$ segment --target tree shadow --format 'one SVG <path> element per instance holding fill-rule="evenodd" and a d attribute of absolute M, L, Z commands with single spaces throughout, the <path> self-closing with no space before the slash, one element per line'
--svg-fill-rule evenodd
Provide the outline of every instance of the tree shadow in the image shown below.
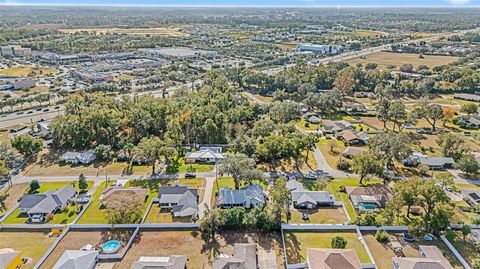
<path fill-rule="evenodd" d="M 286 251 L 285 255 L 287 255 L 287 261 L 289 264 L 293 264 L 300 263 L 306 258 L 301 255 L 301 250 L 300 246 L 301 244 L 295 234 L 290 233 L 286 233 L 288 234 L 285 234 L 285 247 Z"/>

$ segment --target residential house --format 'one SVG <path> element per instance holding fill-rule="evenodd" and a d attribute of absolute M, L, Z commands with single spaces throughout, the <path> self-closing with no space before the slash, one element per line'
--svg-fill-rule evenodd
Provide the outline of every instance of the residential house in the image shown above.
<path fill-rule="evenodd" d="M 454 99 L 466 100 L 467 101 L 480 102 L 480 97 L 479 95 L 469 94 L 455 94 L 454 97 Z"/>
<path fill-rule="evenodd" d="M 347 194 L 354 208 L 358 211 L 369 211 L 376 210 L 385 206 L 386 202 L 392 198 L 392 193 L 388 188 L 381 184 L 376 184 L 365 187 L 351 187 L 347 186 L 346 189 Z"/>
<path fill-rule="evenodd" d="M 394 269 L 414 269 L 421 268 L 444 269 L 454 269 L 443 255 L 439 249 L 435 246 L 430 246 L 420 245 L 419 248 L 420 258 L 398 257 L 392 257 L 392 264 Z"/>
<path fill-rule="evenodd" d="M 421 164 L 427 165 L 430 169 L 445 169 L 452 168 L 455 163 L 453 159 L 454 158 L 446 157 L 430 157 L 418 152 L 414 152 L 416 153 L 413 153 L 409 156 L 403 161 L 404 165 L 409 166 L 417 166 Z"/>
<path fill-rule="evenodd" d="M 462 195 L 467 202 L 473 206 L 475 206 L 476 207 L 479 203 L 480 205 L 480 190 L 470 189 L 461 189 L 460 191 Z"/>
<path fill-rule="evenodd" d="M 98 256 L 98 251 L 92 250 L 66 250 L 58 260 L 52 269 L 91 269 L 95 268 Z"/>
<path fill-rule="evenodd" d="M 218 198 L 218 205 L 223 208 L 239 207 L 243 207 L 248 209 L 259 206 L 263 206 L 265 203 L 265 198 L 263 190 L 261 186 L 257 184 L 251 184 L 239 190 L 234 190 L 228 187 L 225 187 L 220 190 Z"/>
<path fill-rule="evenodd" d="M 313 191 L 297 190 L 291 192 L 292 200 L 294 208 L 310 209 L 314 209 L 320 206 L 333 206 L 335 202 L 335 197 L 327 192 L 325 191 Z"/>
<path fill-rule="evenodd" d="M 185 157 L 185 163 L 194 163 L 198 162 L 205 163 L 215 163 L 219 160 L 225 159 L 225 155 L 222 152 L 222 148 L 220 147 L 200 147 L 199 151 L 191 152 L 187 153 Z"/>
<path fill-rule="evenodd" d="M 125 188 L 121 186 L 110 186 L 105 188 L 100 197 L 101 204 L 106 207 L 120 197 L 124 200 L 128 200 L 132 201 L 136 200 L 140 201 L 145 202 L 148 197 L 148 189 L 144 188 Z"/>
<path fill-rule="evenodd" d="M 191 189 L 186 186 L 180 186 L 161 186 L 158 192 L 159 205 L 161 209 L 170 210 L 175 217 L 185 217 L 196 216 L 198 212 L 198 202 L 199 198 L 197 189 Z"/>
<path fill-rule="evenodd" d="M 349 114 L 356 115 L 363 115 L 367 113 L 367 108 L 363 103 L 353 102 L 344 102 L 342 107 L 341 110 Z"/>
<path fill-rule="evenodd" d="M 455 124 L 459 125 L 461 128 L 468 129 L 479 129 L 480 127 L 480 115 L 463 115 L 454 120 Z"/>
<path fill-rule="evenodd" d="M 54 192 L 50 191 L 42 194 L 31 194 L 23 196 L 20 202 L 18 207 L 20 212 L 29 216 L 29 220 L 33 222 L 43 222 L 46 215 L 62 210 L 71 202 L 77 193 L 76 189 L 69 185 L 68 185 Z"/>
<path fill-rule="evenodd" d="M 307 251 L 307 259 L 308 269 L 361 269 L 362 265 L 354 249 L 337 249 L 315 248 L 308 248 Z"/>
<path fill-rule="evenodd" d="M 89 151 L 81 152 L 67 152 L 62 155 L 60 159 L 62 162 L 74 164 L 88 164 L 92 163 L 95 159 L 96 158 L 95 151 L 93 150 L 87 150 Z"/>
<path fill-rule="evenodd" d="M 352 124 L 350 122 L 346 121 L 339 121 L 323 120 L 322 125 L 322 130 L 323 132 L 328 134 L 332 134 L 346 130 L 352 130 L 353 128 Z"/>
<path fill-rule="evenodd" d="M 213 264 L 213 269 L 257 269 L 257 265 L 256 246 L 255 244 L 243 244 L 235 243 L 234 246 L 234 252 L 233 256 L 221 255 L 217 258 L 215 260 Z"/>
<path fill-rule="evenodd" d="M 349 147 L 345 149 L 346 150 L 342 153 L 342 157 L 343 156 L 347 158 L 353 158 L 354 156 L 359 154 L 367 150 L 365 148 L 357 147 L 350 147 L 349 145 Z"/>
<path fill-rule="evenodd" d="M 0 269 L 13 269 L 20 268 L 22 264 L 23 266 L 22 258 L 20 254 L 20 252 L 10 248 L 2 248 L 4 249 L 0 249 Z"/>
<path fill-rule="evenodd" d="M 336 133 L 335 136 L 338 140 L 342 141 L 347 145 L 363 145 L 364 143 L 364 141 L 359 137 L 355 131 L 351 130 L 343 130 L 343 131 Z"/>
<path fill-rule="evenodd" d="M 183 255 L 172 255 L 170 256 L 161 257 L 157 256 L 151 257 L 145 256 L 141 256 L 138 261 L 134 262 L 131 267 L 131 269 L 152 269 L 156 268 L 169 269 L 186 269 L 187 256 Z"/>

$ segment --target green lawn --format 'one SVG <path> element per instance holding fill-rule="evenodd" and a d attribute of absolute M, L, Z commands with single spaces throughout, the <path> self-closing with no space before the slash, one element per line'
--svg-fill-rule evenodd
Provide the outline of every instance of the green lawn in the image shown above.
<path fill-rule="evenodd" d="M 48 223 L 59 224 L 67 224 L 72 222 L 76 217 L 79 210 L 78 206 L 73 206 L 69 205 L 64 211 L 56 213 L 51 221 L 46 222 Z M 37 193 L 44 193 L 48 191 L 54 191 L 58 189 L 67 185 L 75 183 L 75 186 L 78 192 L 79 191 L 77 181 L 71 182 L 64 181 L 66 182 L 40 182 L 40 188 Z M 21 214 L 19 210 L 17 209 L 5 219 L 4 224 L 22 224 L 26 223 L 28 216 L 25 214 Z M 93 186 L 93 181 L 88 181 L 88 190 Z"/>
<path fill-rule="evenodd" d="M 330 181 L 327 185 L 326 191 L 330 193 L 335 195 L 337 200 L 344 202 L 347 211 L 350 217 L 352 222 L 355 220 L 357 215 L 349 199 L 347 194 L 339 191 L 341 186 L 345 186 L 360 187 L 359 179 L 353 178 L 347 178 L 337 179 L 337 178 Z M 379 180 L 371 180 L 365 183 L 368 185 L 369 184 L 383 183 Z"/>
<path fill-rule="evenodd" d="M 159 206 L 157 202 L 156 204 L 153 204 L 145 220 L 145 223 L 191 223 L 192 221 L 191 217 L 173 217 L 172 213 L 170 212 L 165 212 L 161 211 Z"/>
<path fill-rule="evenodd" d="M 343 236 L 347 241 L 346 249 L 353 249 L 356 251 L 357 255 L 362 263 L 372 263 L 365 248 L 361 243 L 356 232 L 347 232 L 334 231 L 330 232 L 285 232 L 285 245 L 287 256 L 288 264 L 292 264 L 301 263 L 306 261 L 306 252 L 308 248 L 331 248 L 331 241 L 334 236 Z"/>
<path fill-rule="evenodd" d="M 170 162 L 166 169 L 166 173 L 184 173 L 188 171 L 191 172 L 209 172 L 213 170 L 214 166 L 213 164 L 201 164 L 203 163 L 187 164 L 185 163 L 183 158 L 179 158 L 178 160 L 174 160 Z"/>
<path fill-rule="evenodd" d="M 318 209 L 312 210 L 291 210 L 291 218 L 289 221 L 290 224 L 339 224 L 347 222 L 347 218 L 342 207 L 321 207 Z M 309 214 L 309 220 L 302 220 L 302 211 L 307 211 Z M 283 222 L 286 222 L 285 217 L 283 217 Z"/>
<path fill-rule="evenodd" d="M 320 129 L 322 127 L 318 124 L 314 124 L 306 122 L 306 120 L 302 117 L 296 122 L 297 126 L 304 130 L 311 131 L 316 131 Z M 307 126 L 308 123 L 308 128 Z"/>
<path fill-rule="evenodd" d="M 107 222 L 105 216 L 106 210 L 101 207 L 100 195 L 101 197 L 102 193 L 106 186 L 106 182 L 102 182 L 100 186 L 97 189 L 92 196 L 92 202 L 88 208 L 80 218 L 77 223 L 80 224 L 106 224 Z M 114 184 L 116 181 L 109 180 L 107 184 Z"/>

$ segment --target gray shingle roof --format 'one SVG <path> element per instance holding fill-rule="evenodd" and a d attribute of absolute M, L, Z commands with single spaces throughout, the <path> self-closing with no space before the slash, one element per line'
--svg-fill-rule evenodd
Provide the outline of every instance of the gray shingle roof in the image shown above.
<path fill-rule="evenodd" d="M 265 199 L 262 187 L 257 184 L 251 184 L 240 190 L 232 190 L 231 188 L 225 187 L 220 190 L 221 204 L 244 204 L 248 200 L 255 200 L 259 203 L 265 204 Z"/>
<path fill-rule="evenodd" d="M 184 269 L 186 265 L 187 257 L 184 255 L 172 255 L 167 257 L 140 257 L 139 261 L 133 262 L 131 269 Z"/>
<path fill-rule="evenodd" d="M 26 212 L 29 214 L 47 214 L 52 212 L 59 207 L 65 206 L 70 199 L 74 197 L 76 193 L 76 189 L 69 185 L 67 185 L 54 192 L 52 191 L 48 191 L 43 194 L 37 194 L 25 195 L 20 202 L 19 209 L 29 210 Z"/>
<path fill-rule="evenodd" d="M 66 250 L 62 255 L 52 269 L 89 269 L 94 267 L 98 255 L 98 251 L 71 250 Z"/>
<path fill-rule="evenodd" d="M 222 257 L 215 260 L 213 264 L 213 269 L 257 269 L 256 248 L 256 244 L 234 244 L 234 253 L 233 257 Z"/>
<path fill-rule="evenodd" d="M 291 193 L 293 202 L 300 203 L 308 202 L 315 203 L 330 202 L 334 202 L 335 200 L 334 196 L 330 195 L 328 192 L 324 191 L 292 191 Z"/>
<path fill-rule="evenodd" d="M 158 194 L 159 202 L 160 204 L 165 203 L 171 204 L 173 203 L 177 204 L 173 209 L 174 216 L 179 217 L 192 216 L 197 214 L 198 208 L 198 189 L 191 189 L 186 186 L 164 186 L 160 188 Z"/>

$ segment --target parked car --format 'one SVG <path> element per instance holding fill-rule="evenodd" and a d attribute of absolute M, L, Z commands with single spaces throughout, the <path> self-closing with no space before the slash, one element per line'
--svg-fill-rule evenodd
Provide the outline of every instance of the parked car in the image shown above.
<path fill-rule="evenodd" d="M 186 173 L 185 176 L 185 178 L 196 178 L 196 174 L 194 173 Z"/>
<path fill-rule="evenodd" d="M 408 242 L 415 242 L 416 240 L 416 238 L 414 236 L 407 233 L 404 233 L 403 236 L 404 240 Z"/>
<path fill-rule="evenodd" d="M 50 110 L 47 108 L 42 110 L 44 112 L 48 112 Z"/>
<path fill-rule="evenodd" d="M 309 218 L 308 212 L 302 212 L 302 220 L 308 220 Z"/>
<path fill-rule="evenodd" d="M 24 112 L 23 111 L 19 111 L 15 113 L 18 115 L 24 114 Z"/>

